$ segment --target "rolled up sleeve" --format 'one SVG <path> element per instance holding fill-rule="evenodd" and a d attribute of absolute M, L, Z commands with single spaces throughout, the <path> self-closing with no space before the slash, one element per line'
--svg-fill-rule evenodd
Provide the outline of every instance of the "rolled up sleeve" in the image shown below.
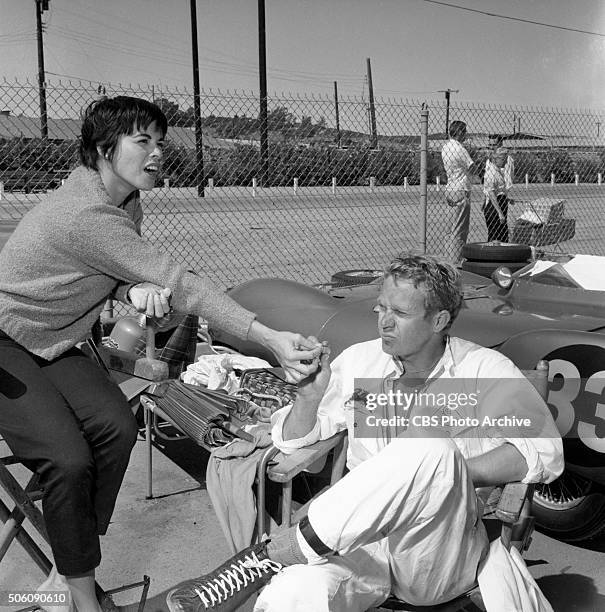
<path fill-rule="evenodd" d="M 517 438 L 509 438 L 505 441 L 515 446 L 525 459 L 528 467 L 528 471 L 522 481 L 524 483 L 550 483 L 562 473 L 564 465 L 562 440 L 559 438 L 533 438 L 529 439 Z"/>
<path fill-rule="evenodd" d="M 317 417 L 314 426 L 308 433 L 301 437 L 288 440 L 283 440 L 283 426 L 292 409 L 292 405 L 285 406 L 274 413 L 271 418 L 273 443 L 283 454 L 291 454 L 297 449 L 309 446 L 317 441 L 326 439 L 346 428 L 340 364 L 339 357 L 331 365 L 332 375 L 327 389 L 317 411 Z"/>
<path fill-rule="evenodd" d="M 283 440 L 283 429 L 284 423 L 292 408 L 291 404 L 276 411 L 271 417 L 272 431 L 272 439 L 274 446 L 278 448 L 283 454 L 291 454 L 296 450 L 310 445 L 316 442 L 320 439 L 320 433 L 321 429 L 319 420 L 317 420 L 312 430 L 302 437 L 289 440 Z"/>
<path fill-rule="evenodd" d="M 492 439 L 492 447 L 505 443 L 515 446 L 525 459 L 527 466 L 527 473 L 521 482 L 525 483 L 550 482 L 561 474 L 564 467 L 563 444 L 558 430 L 546 403 L 537 391 L 512 362 L 503 359 L 498 367 L 500 379 L 492 379 L 486 383 L 488 388 L 484 388 L 487 410 L 486 414 L 492 417 L 516 417 L 519 426 L 494 428 L 497 433 Z M 520 425 L 525 422 L 529 425 Z"/>

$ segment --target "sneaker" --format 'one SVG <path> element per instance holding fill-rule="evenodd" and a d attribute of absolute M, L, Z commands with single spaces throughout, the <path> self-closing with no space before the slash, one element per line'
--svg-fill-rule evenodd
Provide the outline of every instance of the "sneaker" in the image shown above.
<path fill-rule="evenodd" d="M 188 581 L 182 585 L 173 589 L 168 593 L 166 601 L 170 612 L 200 612 L 206 610 L 212 610 L 216 612 L 231 612 L 246 601 L 253 593 L 261 589 L 278 571 L 282 569 L 282 565 L 269 559 L 266 552 L 266 542 L 247 548 L 234 556 L 214 571 L 199 578 Z"/>

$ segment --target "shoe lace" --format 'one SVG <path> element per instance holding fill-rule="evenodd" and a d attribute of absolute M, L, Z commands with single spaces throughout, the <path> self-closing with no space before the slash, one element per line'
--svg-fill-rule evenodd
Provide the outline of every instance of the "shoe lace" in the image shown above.
<path fill-rule="evenodd" d="M 251 553 L 223 570 L 216 576 L 204 584 L 200 584 L 193 589 L 207 609 L 217 604 L 224 602 L 236 592 L 245 587 L 268 572 L 277 572 L 282 569 L 282 565 L 268 558 L 258 559 L 256 553 Z"/>

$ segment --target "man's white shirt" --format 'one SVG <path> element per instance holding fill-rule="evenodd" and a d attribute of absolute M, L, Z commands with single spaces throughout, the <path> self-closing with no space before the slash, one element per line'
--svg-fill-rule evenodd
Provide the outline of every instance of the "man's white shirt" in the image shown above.
<path fill-rule="evenodd" d="M 452 430 L 451 437 L 466 459 L 483 454 L 506 443 L 513 444 L 525 458 L 529 468 L 522 482 L 549 482 L 559 476 L 564 467 L 562 442 L 548 408 L 536 390 L 517 367 L 506 357 L 498 352 L 452 336 L 448 339 L 444 353 L 427 379 L 453 390 L 460 382 L 467 394 L 475 388 L 479 393 L 479 402 L 473 412 L 481 419 L 481 425 L 474 434 L 466 428 Z M 351 398 L 355 390 L 355 379 L 370 379 L 383 382 L 385 391 L 403 374 L 400 362 L 382 350 L 381 339 L 376 339 L 349 347 L 333 361 L 330 384 L 319 406 L 315 425 L 309 433 L 299 439 L 283 440 L 282 432 L 284 421 L 291 409 L 289 405 L 275 412 L 272 418 L 272 436 L 274 445 L 287 454 L 346 429 L 349 435 L 347 465 L 351 469 L 381 451 L 397 434 L 389 427 L 377 429 L 375 435 L 356 437 L 355 412 Z M 526 418 L 535 424 L 531 435 L 490 435 L 482 420 L 486 417 L 498 418 L 513 414 L 519 421 Z M 534 436 L 536 422 L 540 431 Z"/>
<path fill-rule="evenodd" d="M 456 140 L 450 138 L 443 146 L 441 152 L 443 163 L 447 176 L 448 185 L 453 189 L 458 189 L 466 191 L 471 191 L 471 181 L 469 175 L 469 169 L 473 162 L 471 156 L 462 144 Z"/>

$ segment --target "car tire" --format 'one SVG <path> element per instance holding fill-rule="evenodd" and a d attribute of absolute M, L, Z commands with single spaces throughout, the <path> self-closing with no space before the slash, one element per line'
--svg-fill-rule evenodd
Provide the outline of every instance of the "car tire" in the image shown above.
<path fill-rule="evenodd" d="M 383 276 L 383 270 L 363 269 L 359 269 L 357 270 L 347 270 L 334 273 L 331 278 L 331 282 L 337 286 L 344 286 L 368 284 Z"/>
<path fill-rule="evenodd" d="M 511 272 L 515 272 L 528 265 L 528 261 L 518 262 L 508 262 L 476 261 L 470 261 L 466 260 L 461 263 L 462 270 L 474 273 L 490 279 L 492 273 L 498 268 L 504 266 L 508 268 Z"/>
<path fill-rule="evenodd" d="M 531 249 L 528 245 L 507 243 L 497 245 L 497 244 L 481 242 L 463 244 L 462 252 L 462 256 L 470 261 L 507 262 L 526 262 L 531 256 Z"/>
<path fill-rule="evenodd" d="M 600 485 L 569 470 L 565 470 L 559 478 L 548 484 L 537 484 L 534 494 L 532 506 L 532 513 L 541 532 L 558 539 L 569 542 L 575 542 L 597 537 L 605 533 L 605 488 Z"/>

